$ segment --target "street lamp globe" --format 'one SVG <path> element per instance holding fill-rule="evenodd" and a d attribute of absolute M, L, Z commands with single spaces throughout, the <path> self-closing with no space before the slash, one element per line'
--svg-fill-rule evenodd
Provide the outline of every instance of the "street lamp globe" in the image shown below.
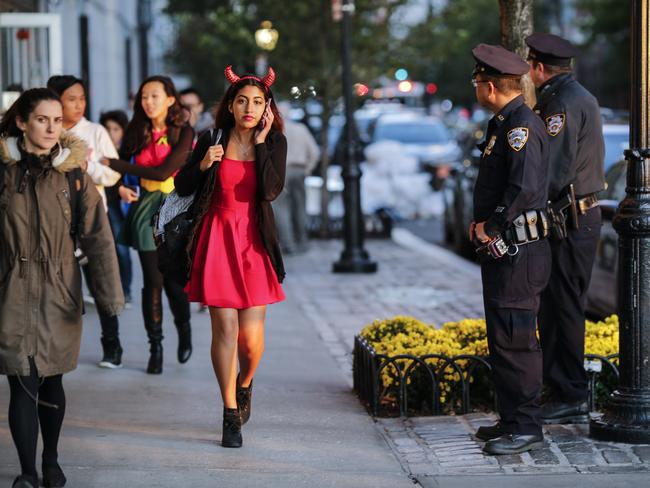
<path fill-rule="evenodd" d="M 255 40 L 257 45 L 262 49 L 268 51 L 272 51 L 276 46 L 279 36 L 279 34 L 277 30 L 273 28 L 272 23 L 267 20 L 262 22 L 259 29 L 255 33 Z"/>

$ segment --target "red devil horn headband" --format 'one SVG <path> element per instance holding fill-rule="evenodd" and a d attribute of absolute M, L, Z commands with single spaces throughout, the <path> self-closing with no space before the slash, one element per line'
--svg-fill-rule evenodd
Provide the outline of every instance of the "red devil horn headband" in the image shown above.
<path fill-rule="evenodd" d="M 259 77 L 253 76 L 248 76 L 240 77 L 234 73 L 231 65 L 228 65 L 225 70 L 225 75 L 228 80 L 231 84 L 235 84 L 241 80 L 248 79 L 253 79 L 263 84 L 268 88 L 272 86 L 275 81 L 276 76 L 274 71 L 272 67 L 269 67 L 268 70 L 267 75 L 260 79 Z"/>

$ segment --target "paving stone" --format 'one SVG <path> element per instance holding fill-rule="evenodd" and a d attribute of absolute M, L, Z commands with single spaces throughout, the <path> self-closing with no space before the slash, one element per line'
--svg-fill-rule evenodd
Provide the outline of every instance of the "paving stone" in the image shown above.
<path fill-rule="evenodd" d="M 633 452 L 638 456 L 641 461 L 650 463 L 650 446 L 644 445 L 642 446 L 636 446 L 632 448 Z"/>
<path fill-rule="evenodd" d="M 560 464 L 560 462 L 556 455 L 548 448 L 543 448 L 530 451 L 529 450 L 529 454 L 536 465 L 551 465 Z"/>
<path fill-rule="evenodd" d="M 496 458 L 499 464 L 503 466 L 510 465 L 516 465 L 523 464 L 523 461 L 520 455 L 516 454 L 514 455 L 504 455 L 496 456 Z"/>
<path fill-rule="evenodd" d="M 573 443 L 580 441 L 580 437 L 574 434 L 552 434 L 551 437 L 554 442 L 558 444 L 562 444 Z"/>
<path fill-rule="evenodd" d="M 455 467 L 446 468 L 440 471 L 441 473 L 446 475 L 461 474 L 481 475 L 484 474 L 501 474 L 505 471 L 498 465 L 483 465 L 481 466 Z"/>
<path fill-rule="evenodd" d="M 562 451 L 565 455 L 568 461 L 572 465 L 584 465 L 589 466 L 594 465 L 598 465 L 597 459 L 595 454 L 577 453 L 566 453 Z"/>
<path fill-rule="evenodd" d="M 594 449 L 592 444 L 584 442 L 576 442 L 570 443 L 560 445 L 561 451 L 565 454 L 580 454 L 593 453 Z"/>
<path fill-rule="evenodd" d="M 609 464 L 616 464 L 631 463 L 631 459 L 626 452 L 619 450 L 605 450 L 601 451 L 602 455 Z"/>
<path fill-rule="evenodd" d="M 581 472 L 594 473 L 601 473 L 614 474 L 623 473 L 642 472 L 646 472 L 650 471 L 650 466 L 643 464 L 629 464 L 625 465 L 615 465 L 587 466 L 580 469 Z"/>
<path fill-rule="evenodd" d="M 398 447 L 403 447 L 418 446 L 417 442 L 413 439 L 409 438 L 403 438 L 399 437 L 401 438 L 394 438 L 393 441 Z"/>
<path fill-rule="evenodd" d="M 512 471 L 516 473 L 525 474 L 554 474 L 575 473 L 579 470 L 572 466 L 537 466 L 523 465 L 521 466 L 516 466 L 512 467 Z"/>

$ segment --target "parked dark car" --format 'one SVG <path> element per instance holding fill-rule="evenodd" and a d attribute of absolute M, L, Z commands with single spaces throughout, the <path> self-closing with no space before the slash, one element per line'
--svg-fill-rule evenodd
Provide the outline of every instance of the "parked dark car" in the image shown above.
<path fill-rule="evenodd" d="M 627 165 L 626 160 L 620 160 L 609 168 L 606 174 L 607 187 L 599 196 L 603 219 L 603 224 L 598 248 L 592 273 L 592 277 L 587 300 L 587 310 L 590 315 L 597 317 L 605 317 L 616 312 L 618 245 L 618 236 L 612 225 L 612 220 L 619 203 L 625 196 Z"/>

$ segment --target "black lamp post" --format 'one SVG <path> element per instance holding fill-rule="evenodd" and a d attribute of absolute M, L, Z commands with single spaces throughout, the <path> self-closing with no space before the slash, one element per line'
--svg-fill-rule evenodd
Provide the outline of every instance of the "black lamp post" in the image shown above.
<path fill-rule="evenodd" d="M 360 181 L 361 173 L 354 149 L 355 145 L 353 126 L 354 122 L 353 113 L 351 64 L 351 37 L 350 18 L 354 8 L 353 0 L 343 0 L 341 7 L 342 14 L 341 18 L 342 82 L 346 121 L 345 126 L 345 147 L 342 174 L 344 185 L 343 195 L 345 212 L 344 217 L 344 241 L 345 247 L 338 261 L 333 264 L 333 271 L 343 273 L 376 272 L 377 264 L 369 259 L 369 254 L 363 249 L 364 228 L 360 197 Z"/>
<path fill-rule="evenodd" d="M 617 304 L 620 327 L 619 343 L 620 361 L 620 383 L 618 388 L 611 396 L 603 417 L 590 423 L 590 436 L 600 440 L 631 443 L 650 443 L 650 104 L 650 52 L 647 48 L 650 34 L 650 0 L 632 0 L 631 24 L 631 67 L 632 71 L 631 88 L 630 148 L 625 154 L 628 163 L 626 197 L 620 204 L 612 224 L 619 235 L 618 288 Z"/>

